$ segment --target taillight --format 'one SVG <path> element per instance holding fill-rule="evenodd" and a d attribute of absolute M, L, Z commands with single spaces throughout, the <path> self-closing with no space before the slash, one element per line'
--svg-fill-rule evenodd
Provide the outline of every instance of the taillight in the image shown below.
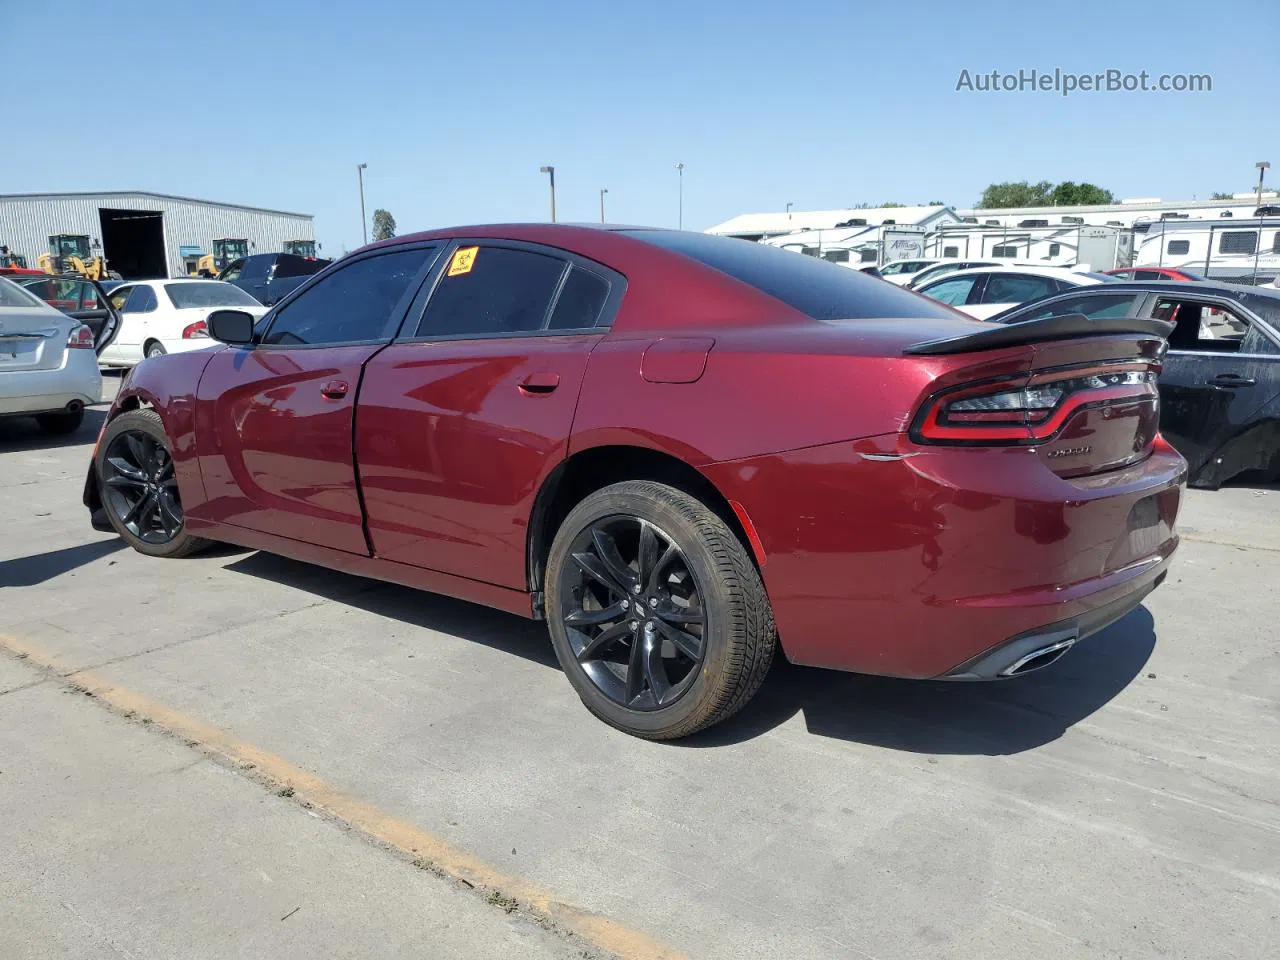
<path fill-rule="evenodd" d="M 93 332 L 88 326 L 80 325 L 72 330 L 67 342 L 67 347 L 73 349 L 87 349 L 91 350 L 95 349 L 95 341 Z"/>
<path fill-rule="evenodd" d="M 182 332 L 182 339 L 191 339 L 204 337 L 208 337 L 207 323 L 203 320 L 191 324 L 185 327 Z"/>
<path fill-rule="evenodd" d="M 1157 404 L 1156 372 L 1149 363 L 1112 363 L 1089 368 L 1041 371 L 1027 377 L 964 385 L 936 394 L 927 401 L 916 416 L 910 433 L 917 442 L 986 445 L 1034 445 L 1049 441 L 1074 413 L 1084 408 L 1145 399 Z"/>

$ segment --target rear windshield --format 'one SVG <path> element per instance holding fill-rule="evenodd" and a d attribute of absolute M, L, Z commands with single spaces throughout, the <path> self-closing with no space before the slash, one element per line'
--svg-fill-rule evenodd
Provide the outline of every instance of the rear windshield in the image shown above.
<path fill-rule="evenodd" d="M 181 282 L 164 284 L 164 289 L 173 304 L 177 309 L 229 306 L 260 306 L 259 302 L 248 293 L 230 283 L 216 282 Z"/>
<path fill-rule="evenodd" d="M 689 232 L 653 230 L 629 230 L 627 234 L 665 249 L 687 256 L 752 286 L 815 319 L 824 321 L 866 318 L 954 318 L 955 314 L 941 305 L 880 279 L 817 257 L 808 256 L 749 241 Z"/>
<path fill-rule="evenodd" d="M 33 306 L 45 307 L 44 302 L 13 282 L 0 277 L 0 307 L 6 307 L 29 308 Z"/>

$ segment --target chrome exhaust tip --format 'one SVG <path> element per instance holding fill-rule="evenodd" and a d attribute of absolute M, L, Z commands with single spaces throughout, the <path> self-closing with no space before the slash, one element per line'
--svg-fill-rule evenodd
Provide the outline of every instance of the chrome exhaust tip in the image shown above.
<path fill-rule="evenodd" d="M 1077 638 L 1072 636 L 1038 648 L 1023 655 L 999 672 L 999 676 L 1006 677 L 1019 676 L 1049 666 L 1057 661 L 1077 642 Z"/>

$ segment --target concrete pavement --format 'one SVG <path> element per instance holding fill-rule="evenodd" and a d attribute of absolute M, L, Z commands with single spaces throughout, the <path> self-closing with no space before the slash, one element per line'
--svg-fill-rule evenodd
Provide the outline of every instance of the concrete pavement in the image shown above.
<path fill-rule="evenodd" d="M 505 615 L 268 556 L 227 550 L 179 562 L 151 561 L 90 530 L 78 499 L 95 423 L 64 445 L 0 424 L 0 631 L 65 673 L 89 669 L 106 690 L 124 691 L 277 757 L 326 786 L 580 912 L 691 957 L 1055 958 L 1270 957 L 1280 954 L 1280 660 L 1273 640 L 1280 555 L 1280 492 L 1242 487 L 1188 496 L 1184 543 L 1168 582 L 1130 617 L 1076 648 L 1053 669 L 1006 684 L 931 686 L 780 666 L 742 716 L 686 743 L 660 746 L 627 738 L 591 718 L 558 672 L 543 628 Z M 0 945 L 24 933 L 36 955 L 54 955 L 81 924 L 59 902 L 96 904 L 88 922 L 117 940 L 157 889 L 172 898 L 170 956 L 387 956 L 455 921 L 475 957 L 601 949 L 587 940 L 561 939 L 463 887 L 426 874 L 223 763 L 114 712 L 0 652 L 0 683 L 26 688 L 0 696 L 0 796 L 6 804 L 0 850 L 25 837 L 24 860 L 0 853 Z M 370 923 L 332 922 L 305 954 L 262 931 L 312 891 L 293 887 L 267 902 L 251 874 L 258 852 L 279 848 L 278 859 L 314 858 L 292 875 L 335 874 L 314 896 L 326 913 L 357 887 L 369 895 Z M 204 900 L 182 887 L 183 865 L 196 859 L 219 900 Z M 66 771 L 80 771 L 59 832 L 47 826 Z M 155 843 L 108 843 L 112 836 L 135 836 L 144 821 L 162 826 Z M 46 882 L 36 872 L 49 857 L 66 866 Z M 96 846 L 73 842 L 96 817 Z"/>

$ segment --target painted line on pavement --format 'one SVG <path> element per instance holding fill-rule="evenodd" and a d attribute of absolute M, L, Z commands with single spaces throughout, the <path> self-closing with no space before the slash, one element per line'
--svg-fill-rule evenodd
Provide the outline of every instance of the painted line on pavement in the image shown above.
<path fill-rule="evenodd" d="M 646 935 L 605 917 L 565 903 L 525 879 L 507 874 L 442 838 L 335 788 L 317 775 L 255 745 L 235 739 L 231 734 L 113 683 L 90 671 L 70 669 L 61 658 L 17 637 L 0 633 L 0 649 L 39 669 L 65 687 L 91 696 L 121 717 L 157 728 L 184 741 L 188 746 L 223 761 L 283 796 L 333 819 L 413 860 L 416 865 L 479 891 L 492 904 L 511 911 L 518 909 L 531 919 L 574 935 L 605 953 L 638 960 L 680 960 L 682 956 Z"/>

